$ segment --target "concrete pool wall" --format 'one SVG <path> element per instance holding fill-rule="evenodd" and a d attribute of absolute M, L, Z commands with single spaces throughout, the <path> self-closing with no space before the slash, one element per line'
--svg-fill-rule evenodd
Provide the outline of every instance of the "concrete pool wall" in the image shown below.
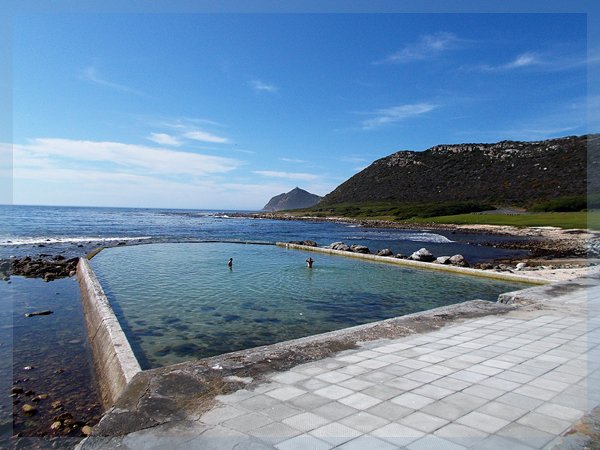
<path fill-rule="evenodd" d="M 114 405 L 134 376 L 142 371 L 139 363 L 94 272 L 86 258 L 80 258 L 77 270 L 77 276 L 80 286 L 86 326 L 92 350 L 103 403 L 106 409 Z M 534 284 L 546 284 L 546 282 L 522 275 L 488 272 L 466 268 L 398 259 L 367 254 L 361 254 L 293 244 L 277 243 L 278 246 L 294 249 L 311 251 L 399 265 L 422 269 L 436 270 L 466 275 L 485 277 L 510 281 L 519 281 Z M 384 324 L 395 319 L 386 320 L 334 332 L 338 336 L 348 332 L 350 336 L 358 330 L 376 328 L 378 323 Z M 444 311 L 451 310 L 461 310 L 463 303 L 443 307 Z M 421 316 L 427 316 L 428 311 L 408 315 L 418 321 Z M 492 314 L 500 312 L 492 308 L 487 312 Z M 323 333 L 323 339 L 325 339 L 331 333 Z M 310 338 L 318 340 L 318 335 Z M 474 301 L 469 303 L 476 303 L 481 301 Z"/>
<path fill-rule="evenodd" d="M 89 339 L 91 346 L 103 403 L 106 408 L 112 406 L 130 381 L 141 369 L 139 364 L 103 290 L 86 258 L 80 258 L 77 269 L 77 276 L 80 286 L 85 321 Z"/>

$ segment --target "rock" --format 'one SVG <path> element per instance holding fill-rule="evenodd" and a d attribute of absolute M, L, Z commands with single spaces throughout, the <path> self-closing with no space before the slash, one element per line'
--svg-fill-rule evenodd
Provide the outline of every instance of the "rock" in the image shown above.
<path fill-rule="evenodd" d="M 425 248 L 422 248 L 410 255 L 409 259 L 417 261 L 426 262 L 430 262 L 434 260 L 435 258 L 431 252 Z"/>
<path fill-rule="evenodd" d="M 377 256 L 393 256 L 393 252 L 389 249 L 386 248 L 386 249 L 379 250 L 377 253 Z"/>
<path fill-rule="evenodd" d="M 26 313 L 25 316 L 26 317 L 40 316 L 44 315 L 48 315 L 53 314 L 53 311 L 49 310 L 43 310 L 45 311 L 41 311 L 30 313 Z"/>
<path fill-rule="evenodd" d="M 394 257 L 398 259 L 406 259 L 406 255 L 399 253 L 394 256 Z"/>
<path fill-rule="evenodd" d="M 457 255 L 453 255 L 450 259 L 450 263 L 453 265 L 464 267 L 468 267 L 470 265 L 467 261 L 462 255 L 458 254 Z"/>
<path fill-rule="evenodd" d="M 54 409 L 58 409 L 62 408 L 63 405 L 62 405 L 61 401 L 57 400 L 51 403 L 52 408 Z"/>
<path fill-rule="evenodd" d="M 318 247 L 318 243 L 314 241 L 310 240 L 305 240 L 301 241 L 291 241 L 288 243 L 299 245 L 301 245 L 313 247 Z"/>
<path fill-rule="evenodd" d="M 449 256 L 441 256 L 437 258 L 436 258 L 435 262 L 439 264 L 448 265 L 446 264 L 451 264 L 451 257 Z"/>
<path fill-rule="evenodd" d="M 32 398 L 32 401 L 37 402 L 47 399 L 49 395 L 47 394 L 40 394 Z"/>
<path fill-rule="evenodd" d="M 54 422 L 53 422 L 50 428 L 53 430 L 60 430 L 58 429 L 62 428 L 62 423 L 60 421 L 56 421 Z"/>
<path fill-rule="evenodd" d="M 516 270 L 522 270 L 526 268 L 527 266 L 527 264 L 523 262 L 516 264 Z"/>
<path fill-rule="evenodd" d="M 350 246 L 342 242 L 337 242 L 331 244 L 330 248 L 334 250 L 347 251 L 352 251 Z"/>
<path fill-rule="evenodd" d="M 13 387 L 11 390 L 11 394 L 13 394 L 18 395 L 23 393 L 24 392 L 23 388 L 19 387 Z"/>
<path fill-rule="evenodd" d="M 369 254 L 371 253 L 370 249 L 368 247 L 361 245 L 352 245 L 350 248 L 352 252 L 356 253 Z"/>
<path fill-rule="evenodd" d="M 22 368 L 24 369 L 22 370 L 29 371 L 34 369 L 34 367 L 32 366 L 26 366 Z"/>
<path fill-rule="evenodd" d="M 27 414 L 32 415 L 36 413 L 38 409 L 33 406 L 28 404 L 24 404 L 21 408 L 24 413 Z"/>
<path fill-rule="evenodd" d="M 81 431 L 84 435 L 88 436 L 92 434 L 93 428 L 88 425 L 86 425 L 82 427 Z"/>

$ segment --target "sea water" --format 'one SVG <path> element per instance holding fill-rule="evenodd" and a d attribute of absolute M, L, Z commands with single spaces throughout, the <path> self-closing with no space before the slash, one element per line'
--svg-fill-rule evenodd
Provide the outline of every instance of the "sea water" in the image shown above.
<path fill-rule="evenodd" d="M 523 284 L 409 268 L 351 258 L 294 250 L 268 245 L 221 243 L 187 243 L 183 244 L 158 244 L 106 249 L 93 258 L 91 263 L 143 368 L 157 367 L 330 331 L 473 299 L 496 300 L 499 293 L 524 288 Z M 311 256 L 315 261 L 313 268 L 308 269 L 305 260 Z M 234 262 L 231 270 L 226 263 L 231 256 Z"/>

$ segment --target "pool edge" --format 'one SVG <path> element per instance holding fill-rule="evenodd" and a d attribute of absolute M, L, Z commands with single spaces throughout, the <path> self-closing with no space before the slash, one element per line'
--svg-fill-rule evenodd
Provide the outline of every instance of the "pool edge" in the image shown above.
<path fill-rule="evenodd" d="M 357 253 L 320 247 L 315 247 L 290 243 L 276 242 L 277 246 L 289 249 L 308 251 L 332 255 L 368 260 L 392 264 L 419 269 L 447 272 L 458 274 L 467 275 L 500 280 L 522 282 L 537 285 L 545 285 L 551 283 L 551 281 L 541 279 L 513 273 L 491 272 L 478 269 L 432 263 L 402 259 L 387 256 L 379 256 L 372 254 Z"/>
<path fill-rule="evenodd" d="M 114 404 L 130 381 L 137 373 L 141 372 L 141 368 L 103 290 L 87 259 L 80 257 L 77 269 L 77 277 L 80 287 L 84 318 L 91 347 L 103 405 L 107 409 Z"/>

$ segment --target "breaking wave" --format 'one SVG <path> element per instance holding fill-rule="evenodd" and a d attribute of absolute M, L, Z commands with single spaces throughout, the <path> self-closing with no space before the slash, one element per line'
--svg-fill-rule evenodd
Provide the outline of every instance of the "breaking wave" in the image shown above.
<path fill-rule="evenodd" d="M 153 238 L 149 236 L 144 236 L 142 237 L 108 237 L 104 238 L 96 237 L 20 237 L 12 239 L 8 238 L 0 240 L 0 246 L 34 245 L 43 244 L 67 244 L 71 243 L 75 244 L 92 242 L 96 243 L 122 241 L 132 241 L 149 240 Z"/>

